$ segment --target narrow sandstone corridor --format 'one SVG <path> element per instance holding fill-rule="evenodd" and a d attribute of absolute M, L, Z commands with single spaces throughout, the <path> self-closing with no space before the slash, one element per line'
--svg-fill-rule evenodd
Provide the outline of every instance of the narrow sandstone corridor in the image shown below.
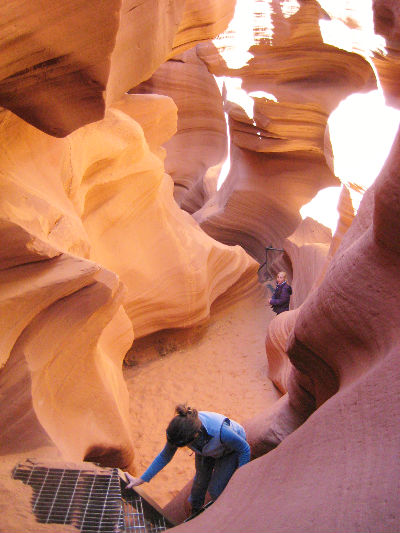
<path fill-rule="evenodd" d="M 37 486 L 12 477 L 17 463 L 27 464 L 28 479 L 39 463 L 46 473 L 57 471 L 60 479 L 79 465 L 115 485 L 112 532 L 101 529 L 102 513 L 94 521 L 100 533 L 132 533 L 120 517 L 120 478 L 138 487 L 147 482 L 139 477 L 164 446 L 167 426 L 178 403 L 188 404 L 200 412 L 181 405 L 157 477 L 142 487 L 181 533 L 399 533 L 400 453 L 400 364 L 400 199 L 400 3 L 396 0 L 15 0 L 0 4 L 0 530 L 9 533 L 88 533 L 71 519 L 75 493 L 68 493 L 66 520 L 35 513 Z M 186 523 L 192 511 L 201 510 L 206 490 L 216 502 Z M 60 486 L 48 486 L 57 497 Z M 270 261 L 260 274 L 267 253 Z"/>
<path fill-rule="evenodd" d="M 274 315 L 265 297 L 265 287 L 256 284 L 250 294 L 239 302 L 225 306 L 213 315 L 201 338 L 175 344 L 175 351 L 136 366 L 123 368 L 130 396 L 132 433 L 137 444 L 135 465 L 138 474 L 144 471 L 165 444 L 165 430 L 174 412 L 175 404 L 188 401 L 197 409 L 220 412 L 240 422 L 244 422 L 274 403 L 281 396 L 268 377 L 268 365 L 265 356 L 265 336 L 268 324 Z M 180 450 L 170 464 L 144 488 L 161 506 L 165 506 L 194 475 L 194 460 L 190 450 Z M 172 334 L 164 339 L 165 344 L 174 344 L 174 338 Z"/>

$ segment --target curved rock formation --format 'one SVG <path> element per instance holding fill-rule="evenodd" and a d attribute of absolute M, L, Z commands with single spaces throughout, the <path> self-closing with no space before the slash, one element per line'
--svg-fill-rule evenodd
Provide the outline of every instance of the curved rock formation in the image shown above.
<path fill-rule="evenodd" d="M 135 107 L 129 103 L 137 97 L 131 94 L 118 104 L 118 111 L 110 109 L 102 123 L 89 125 L 69 136 L 71 146 L 65 166 L 64 181 L 70 184 L 73 201 L 82 211 L 82 220 L 91 244 L 91 259 L 118 273 L 127 288 L 125 308 L 132 322 L 136 338 L 161 329 L 194 325 L 208 319 L 211 303 L 250 270 L 255 276 L 256 264 L 238 247 L 226 247 L 210 239 L 198 226 L 188 214 L 180 210 L 172 196 L 172 181 L 164 172 L 162 162 L 148 147 L 155 144 L 151 137 L 151 131 L 147 128 L 148 144 L 141 128 L 134 119 Z M 158 107 L 159 122 L 168 123 L 168 117 L 175 123 L 175 107 L 170 99 L 160 96 L 165 104 L 164 108 Z M 126 101 L 128 114 L 121 112 Z M 140 102 L 145 103 L 147 97 L 139 96 Z M 155 97 L 149 96 L 148 100 L 151 104 Z"/>
<path fill-rule="evenodd" d="M 206 41 L 213 38 L 223 32 L 228 25 L 234 13 L 236 1 L 232 0 L 206 0 L 200 4 L 195 0 L 186 0 L 184 13 L 178 31 L 174 40 L 172 55 L 178 54 L 194 46 L 197 41 Z"/>
<path fill-rule="evenodd" d="M 211 524 L 216 531 L 261 531 L 267 528 L 274 531 L 363 531 L 367 530 L 395 532 L 400 518 L 397 496 L 399 489 L 398 421 L 400 410 L 393 397 L 400 392 L 398 321 L 399 250 L 397 224 L 400 214 L 397 198 L 400 191 L 397 173 L 400 157 L 400 137 L 399 133 L 391 154 L 375 185 L 367 191 L 354 221 L 331 262 L 323 282 L 300 309 L 290 340 L 289 356 L 298 373 L 292 376 L 290 388 L 303 382 L 296 390 L 289 390 L 290 410 L 295 416 L 307 397 L 314 399 L 316 410 L 298 429 L 285 438 L 277 448 L 237 471 L 226 490 L 210 509 L 193 521 L 178 527 L 176 531 L 209 531 Z M 264 427 L 260 432 L 265 434 L 269 429 Z"/>
<path fill-rule="evenodd" d="M 199 9 L 195 0 L 148 0 L 141 2 L 130 0 L 103 2 L 87 2 L 80 0 L 42 2 L 19 0 L 1 7 L 2 29 L 0 35 L 3 45 L 0 55 L 0 104 L 49 134 L 60 137 L 66 135 L 82 125 L 101 119 L 107 106 L 118 99 L 128 90 L 151 76 L 160 64 L 173 55 L 193 46 L 197 42 L 213 37 L 225 29 L 233 13 L 234 0 L 206 0 Z"/>
<path fill-rule="evenodd" d="M 381 34 L 386 40 L 385 52 L 380 51 L 375 53 L 373 60 L 377 69 L 387 104 L 400 109 L 400 93 L 398 81 L 400 72 L 400 62 L 399 58 L 400 44 L 400 27 L 399 23 L 400 17 L 400 11 L 398 3 L 392 0 L 373 0 L 375 32 Z"/>
<path fill-rule="evenodd" d="M 17 442 L 22 428 L 25 446 L 42 441 L 47 443 L 43 429 L 68 459 L 83 458 L 96 442 L 103 449 L 113 449 L 117 457 L 113 458 L 121 465 L 129 465 L 133 458 L 132 445 L 127 427 L 128 396 L 122 375 L 121 360 L 133 340 L 132 326 L 121 307 L 123 299 L 123 287 L 115 274 L 88 260 L 89 244 L 85 230 L 63 186 L 61 172 L 63 154 L 68 148 L 67 141 L 52 138 L 30 126 L 9 112 L 2 112 L 0 126 L 1 138 L 7 139 L 0 156 L 2 193 L 0 203 L 1 241 L 10 244 L 1 250 L 1 297 L 2 391 L 7 390 L 8 383 L 16 381 L 30 390 L 35 414 L 21 413 L 23 407 L 31 404 L 22 391 L 15 394 L 13 404 L 2 416 L 3 436 L 7 435 L 1 446 L 10 450 L 10 442 Z M 100 408 L 88 409 L 89 404 Z M 79 427 L 79 439 L 75 433 Z"/>
<path fill-rule="evenodd" d="M 64 139 L 56 139 L 36 129 L 9 112 L 1 113 L 0 134 L 8 141 L 0 156 L 1 174 L 0 227 L 4 246 L 0 255 L 3 288 L 0 306 L 3 327 L 1 335 L 4 388 L 8 382 L 5 378 L 16 367 L 23 369 L 19 382 L 31 387 L 32 397 L 29 416 L 32 442 L 47 442 L 40 424 L 67 460 L 85 459 L 126 468 L 133 461 L 133 447 L 129 432 L 128 394 L 122 375 L 122 361 L 133 340 L 132 325 L 136 337 L 167 327 L 182 327 L 207 321 L 212 302 L 237 282 L 236 292 L 255 280 L 257 265 L 241 248 L 226 247 L 208 237 L 189 216 L 178 208 L 172 197 L 172 180 L 164 174 L 163 161 L 166 152 L 160 146 L 176 128 L 176 108 L 171 99 L 154 95 L 127 95 L 113 108 L 108 109 L 103 121 L 85 126 Z M 19 412 L 30 401 L 22 396 L 2 418 L 10 440 L 15 440 L 21 428 Z M 158 121 L 150 120 L 143 108 L 156 114 Z"/>
<path fill-rule="evenodd" d="M 261 262 L 264 256 L 264 247 L 272 243 L 276 247 L 282 247 L 283 239 L 293 233 L 300 221 L 298 210 L 322 188 L 339 184 L 332 171 L 332 153 L 326 126 L 329 114 L 343 98 L 355 91 L 366 91 L 375 88 L 376 84 L 371 66 L 363 57 L 323 43 L 318 23 L 320 17 L 325 16 L 316 2 L 303 2 L 297 13 L 283 22 L 289 33 L 287 37 L 279 35 L 268 43 L 259 44 L 249 49 L 254 56 L 245 67 L 235 70 L 227 68 L 210 47 L 202 47 L 202 57 L 213 73 L 243 77 L 242 87 L 248 92 L 265 91 L 273 94 L 277 101 L 272 101 L 271 97 L 254 97 L 254 119 L 250 118 L 238 105 L 228 106 L 231 141 L 231 171 L 221 189 L 195 216 L 206 232 L 225 243 L 240 242 L 251 255 Z"/>
<path fill-rule="evenodd" d="M 165 63 L 155 72 L 151 78 L 131 91 L 137 93 L 155 93 L 170 96 L 178 107 L 178 121 L 176 134 L 163 145 L 167 151 L 165 166 L 166 171 L 172 178 L 174 182 L 174 196 L 179 205 L 188 211 L 193 212 L 200 208 L 208 197 L 209 192 L 204 190 L 203 181 L 209 168 L 222 164 L 226 156 L 226 146 L 227 142 L 226 127 L 221 95 L 214 78 L 208 71 L 203 61 L 198 58 L 195 48 Z M 216 192 L 216 174 L 212 192 Z"/>
<path fill-rule="evenodd" d="M 395 323 L 398 312 L 397 295 L 399 251 L 396 223 L 400 214 L 396 198 L 399 185 L 396 177 L 400 154 L 400 137 L 399 133 L 392 153 L 377 182 L 365 195 L 356 219 L 345 187 L 342 192 L 339 208 L 341 215 L 336 233 L 328 252 L 328 238 L 318 261 L 319 267 L 310 278 L 311 291 L 296 310 L 278 316 L 271 324 L 277 337 L 270 350 L 276 349 L 276 380 L 282 391 L 289 391 L 274 407 L 249 422 L 246 427 L 255 457 L 271 452 L 239 470 L 216 503 L 192 522 L 178 527 L 177 531 L 255 531 L 362 531 L 367 530 L 395 532 L 400 515 L 395 495 L 399 490 L 398 430 L 393 422 L 400 414 L 398 407 L 392 405 L 392 387 L 389 393 L 382 384 L 389 381 L 397 392 L 400 387 L 397 359 L 399 349 Z M 294 273 L 299 253 L 296 247 L 293 257 Z M 287 338 L 290 361 L 278 359 L 285 358 Z M 389 195 L 383 192 L 393 189 L 394 193 Z M 373 435 L 384 435 L 381 441 Z M 388 306 L 391 317 L 386 320 Z"/>
<path fill-rule="evenodd" d="M 332 240 L 331 231 L 323 225 L 308 217 L 296 228 L 295 232 L 284 241 L 285 252 L 289 255 L 293 269 L 294 277 L 292 284 L 293 292 L 291 299 L 291 310 L 299 307 L 305 300 L 315 284 L 315 280 L 318 279 L 325 264 Z"/>
<path fill-rule="evenodd" d="M 314 158 L 305 153 L 291 156 L 289 166 L 287 154 L 277 154 L 272 157 L 268 154 L 257 153 L 232 145 L 231 150 L 231 161 L 236 161 L 224 184 L 217 194 L 208 201 L 203 208 L 193 215 L 208 234 L 224 243 L 233 244 L 240 242 L 247 251 L 261 263 L 265 259 L 265 246 L 282 247 L 283 240 L 291 234 L 301 221 L 299 209 L 315 195 L 320 188 L 337 184 L 336 179 L 321 157 Z M 305 177 L 300 181 L 299 176 Z"/>
<path fill-rule="evenodd" d="M 269 377 L 283 394 L 287 392 L 289 387 L 289 381 L 292 367 L 287 354 L 287 343 L 303 303 L 309 298 L 313 297 L 313 291 L 322 283 L 327 269 L 338 248 L 343 237 L 351 225 L 355 215 L 348 188 L 343 185 L 338 204 L 339 218 L 336 231 L 331 240 L 330 230 L 312 219 L 308 218 L 303 221 L 292 236 L 285 240 L 285 248 L 290 258 L 293 267 L 294 277 L 292 284 L 293 290 L 290 305 L 293 310 L 279 315 L 269 324 L 266 339 L 266 351 L 269 367 Z"/>
<path fill-rule="evenodd" d="M 292 370 L 292 366 L 287 355 L 287 342 L 298 315 L 299 308 L 278 315 L 272 320 L 268 327 L 265 345 L 268 362 L 268 376 L 279 390 L 283 394 L 287 393 L 290 376 Z M 260 448 L 260 443 L 256 445 Z"/>

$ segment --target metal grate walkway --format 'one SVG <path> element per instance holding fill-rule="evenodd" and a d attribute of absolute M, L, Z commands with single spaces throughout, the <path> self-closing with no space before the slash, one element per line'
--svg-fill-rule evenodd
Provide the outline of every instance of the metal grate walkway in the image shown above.
<path fill-rule="evenodd" d="M 28 460 L 14 467 L 12 477 L 32 487 L 33 491 L 32 500 L 32 510 L 39 523 L 68 524 L 75 526 L 81 533 L 158 533 L 167 529 L 172 524 L 167 523 L 163 515 L 140 495 L 134 491 L 121 488 L 121 479 L 117 469 L 95 467 L 95 469 L 64 468 L 50 467 L 45 464 Z"/>

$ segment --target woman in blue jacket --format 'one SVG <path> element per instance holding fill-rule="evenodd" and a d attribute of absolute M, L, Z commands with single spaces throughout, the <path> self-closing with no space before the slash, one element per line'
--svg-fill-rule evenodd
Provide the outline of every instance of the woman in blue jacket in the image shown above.
<path fill-rule="evenodd" d="M 289 310 L 290 297 L 292 293 L 292 288 L 288 285 L 287 280 L 287 276 L 286 272 L 279 272 L 277 275 L 276 287 L 269 302 L 273 310 L 277 315 L 285 311 Z"/>
<path fill-rule="evenodd" d="M 250 447 L 246 440 L 246 435 L 242 426 L 236 422 L 218 413 L 197 410 L 185 405 L 181 404 L 176 407 L 176 415 L 170 422 L 166 431 L 167 442 L 164 448 L 140 477 L 135 478 L 126 472 L 128 483 L 127 488 L 132 488 L 150 480 L 170 462 L 179 447 L 188 446 L 195 454 L 195 464 L 196 472 L 189 499 L 193 514 L 197 513 L 203 505 L 207 489 L 214 501 L 221 494 L 237 468 L 250 461 Z"/>

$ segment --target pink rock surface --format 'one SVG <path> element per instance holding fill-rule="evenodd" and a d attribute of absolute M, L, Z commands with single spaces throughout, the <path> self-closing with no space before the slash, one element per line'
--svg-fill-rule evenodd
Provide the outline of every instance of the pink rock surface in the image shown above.
<path fill-rule="evenodd" d="M 325 265 L 331 244 L 332 238 L 330 229 L 326 227 L 309 217 L 308 217 L 299 224 L 294 233 L 287 238 L 284 242 L 284 248 L 290 259 L 293 268 L 294 278 L 292 283 L 293 293 L 290 304 L 292 309 L 298 308 L 306 299 L 320 275 Z"/>
<path fill-rule="evenodd" d="M 266 339 L 266 350 L 269 366 L 269 377 L 283 394 L 288 391 L 292 367 L 287 354 L 287 344 L 302 304 L 309 298 L 313 297 L 313 292 L 323 280 L 330 263 L 336 252 L 344 235 L 351 225 L 355 215 L 348 188 L 343 185 L 338 204 L 339 218 L 334 236 L 331 238 L 329 229 L 310 218 L 306 218 L 289 238 L 285 240 L 285 248 L 290 259 L 294 274 L 294 278 L 292 282 L 293 292 L 290 303 L 291 311 L 279 315 L 269 324 Z"/>
<path fill-rule="evenodd" d="M 374 20 L 375 32 L 385 37 L 386 45 L 384 53 L 380 52 L 376 53 L 374 59 L 374 63 L 378 71 L 384 94 L 388 105 L 398 108 L 400 107 L 400 93 L 398 79 L 400 71 L 399 50 L 400 22 L 400 13 L 398 1 L 390 0 L 373 0 L 374 12 Z"/>
<path fill-rule="evenodd" d="M 291 409 L 298 413 L 300 406 L 305 406 L 304 395 L 314 399 L 316 410 L 301 426 L 283 440 L 276 449 L 239 470 L 217 502 L 194 521 L 178 527 L 176 531 L 209 531 L 211 526 L 218 531 L 353 531 L 397 532 L 400 515 L 398 502 L 400 463 L 398 449 L 398 431 L 399 407 L 392 397 L 400 392 L 398 321 L 399 308 L 397 296 L 400 288 L 398 274 L 400 248 L 396 222 L 400 215 L 397 197 L 400 192 L 397 172 L 400 156 L 400 135 L 398 135 L 392 152 L 376 183 L 365 195 L 357 215 L 330 264 L 323 283 L 301 307 L 291 335 L 288 353 L 296 371 L 289 386 Z"/>

